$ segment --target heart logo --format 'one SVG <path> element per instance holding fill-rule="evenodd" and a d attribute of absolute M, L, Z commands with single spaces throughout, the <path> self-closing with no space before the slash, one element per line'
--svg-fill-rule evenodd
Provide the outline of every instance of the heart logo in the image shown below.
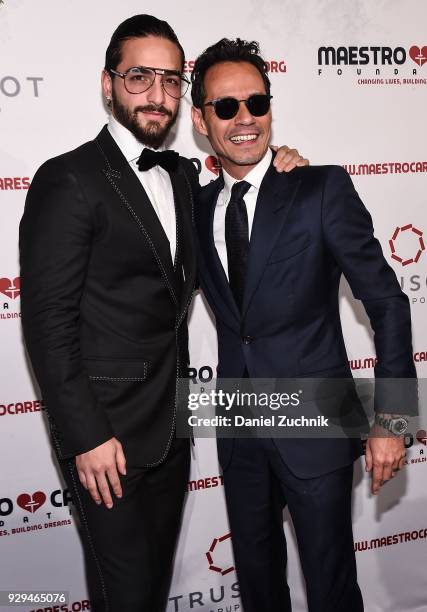
<path fill-rule="evenodd" d="M 412 60 L 416 63 L 421 67 L 423 64 L 427 62 L 427 46 L 423 46 L 422 48 L 417 46 L 412 46 L 409 50 L 409 54 Z"/>
<path fill-rule="evenodd" d="M 205 165 L 209 171 L 210 171 L 218 176 L 221 169 L 221 165 L 217 157 L 216 157 L 212 155 L 207 157 L 205 161 Z"/>
<path fill-rule="evenodd" d="M 45 503 L 46 499 L 46 495 L 41 491 L 37 491 L 31 495 L 24 493 L 18 496 L 17 503 L 22 509 L 26 510 L 31 513 L 35 512 Z"/>
<path fill-rule="evenodd" d="M 416 435 L 416 438 L 418 442 L 424 445 L 427 445 L 427 434 L 425 430 L 419 430 Z"/>
<path fill-rule="evenodd" d="M 20 277 L 17 277 L 11 281 L 11 280 L 7 278 L 0 278 L 0 292 L 6 296 L 11 299 L 16 299 L 20 294 Z"/>

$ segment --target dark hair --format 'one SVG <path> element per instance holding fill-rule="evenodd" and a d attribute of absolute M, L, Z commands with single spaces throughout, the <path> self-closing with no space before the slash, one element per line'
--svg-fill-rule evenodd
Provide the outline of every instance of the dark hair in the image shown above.
<path fill-rule="evenodd" d="M 181 70 L 183 70 L 185 57 L 183 49 L 174 31 L 169 24 L 165 21 L 160 20 L 153 16 L 145 14 L 140 14 L 129 18 L 123 22 L 117 27 L 112 36 L 106 52 L 105 61 L 105 70 L 116 69 L 122 58 L 121 57 L 122 46 L 125 41 L 134 38 L 141 38 L 150 36 L 154 36 L 166 39 L 174 43 L 178 48 L 182 57 L 182 63 Z"/>
<path fill-rule="evenodd" d="M 213 45 L 209 47 L 196 59 L 191 77 L 192 85 L 191 93 L 193 104 L 196 108 L 202 108 L 205 99 L 204 78 L 206 73 L 209 68 L 218 63 L 231 61 L 232 62 L 247 62 L 255 66 L 261 75 L 268 95 L 270 94 L 270 81 L 267 75 L 267 70 L 265 62 L 260 54 L 259 45 L 256 41 L 249 42 L 238 38 L 234 40 L 224 38 Z"/>

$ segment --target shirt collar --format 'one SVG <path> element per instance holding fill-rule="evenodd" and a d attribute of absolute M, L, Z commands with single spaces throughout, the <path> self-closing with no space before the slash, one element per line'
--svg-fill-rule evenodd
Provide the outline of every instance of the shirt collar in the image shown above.
<path fill-rule="evenodd" d="M 270 148 L 268 148 L 264 156 L 248 174 L 242 179 L 251 184 L 251 190 L 255 189 L 259 191 L 263 178 L 271 163 L 273 154 Z M 238 181 L 223 169 L 224 189 L 224 196 L 222 204 L 228 202 L 231 192 L 232 186 Z"/>
<path fill-rule="evenodd" d="M 143 148 L 150 148 L 140 143 L 136 137 L 111 114 L 110 113 L 108 126 L 108 130 L 128 162 L 132 162 L 140 157 Z M 160 147 L 158 150 L 162 150 Z"/>

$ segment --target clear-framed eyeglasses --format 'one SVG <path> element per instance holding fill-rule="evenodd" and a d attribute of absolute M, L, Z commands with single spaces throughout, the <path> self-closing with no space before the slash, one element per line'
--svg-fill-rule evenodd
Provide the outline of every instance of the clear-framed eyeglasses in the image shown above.
<path fill-rule="evenodd" d="M 139 94 L 148 90 L 153 84 L 157 75 L 160 75 L 161 84 L 164 91 L 170 96 L 175 99 L 179 99 L 183 97 L 187 91 L 190 83 L 189 79 L 178 71 L 149 67 L 138 66 L 130 68 L 124 72 L 119 72 L 113 69 L 109 69 L 110 73 L 123 79 L 125 88 L 129 94 Z"/>

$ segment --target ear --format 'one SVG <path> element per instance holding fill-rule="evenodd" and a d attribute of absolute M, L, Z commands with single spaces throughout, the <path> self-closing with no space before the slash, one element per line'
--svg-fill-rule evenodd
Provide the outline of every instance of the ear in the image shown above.
<path fill-rule="evenodd" d="M 104 97 L 108 100 L 111 100 L 112 96 L 112 79 L 110 73 L 108 72 L 104 69 L 101 74 L 101 79 L 102 89 Z"/>
<path fill-rule="evenodd" d="M 193 106 L 191 110 L 191 115 L 194 127 L 198 133 L 207 137 L 208 133 L 202 111 L 202 110 Z"/>

